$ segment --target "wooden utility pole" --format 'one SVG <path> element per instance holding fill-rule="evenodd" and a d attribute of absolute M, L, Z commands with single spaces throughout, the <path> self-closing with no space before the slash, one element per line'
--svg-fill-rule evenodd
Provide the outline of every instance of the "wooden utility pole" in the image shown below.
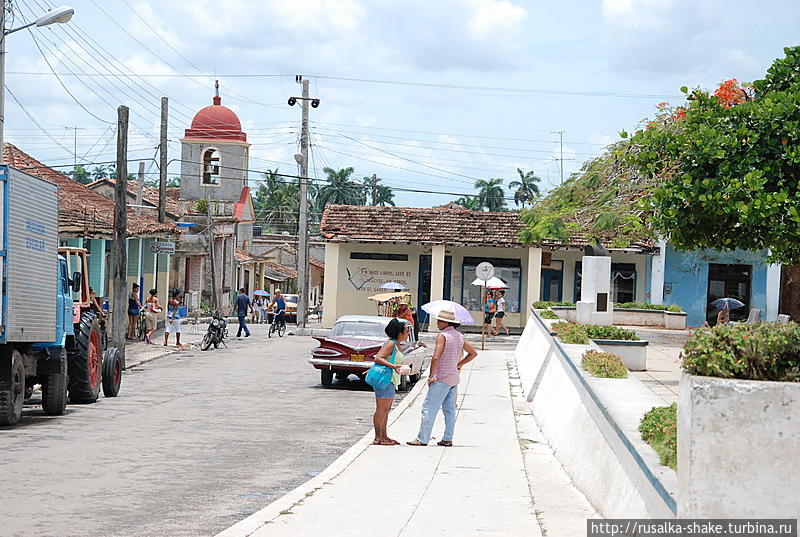
<path fill-rule="evenodd" d="M 145 178 L 145 163 L 142 161 L 139 162 L 138 177 L 137 189 L 136 196 L 136 204 L 135 213 L 137 216 L 141 215 L 141 207 L 143 203 L 144 182 Z"/>
<path fill-rule="evenodd" d="M 127 251 L 126 247 L 127 231 L 127 144 L 129 113 L 129 109 L 121 105 L 118 109 L 117 144 L 114 225 L 114 240 L 112 246 L 112 287 L 113 291 L 112 314 L 112 344 L 119 349 L 123 368 L 125 368 L 125 350 L 128 320 L 127 309 Z"/>
<path fill-rule="evenodd" d="M 158 221 L 162 223 L 166 222 L 166 209 L 165 211 L 166 200 L 167 162 L 167 155 L 168 151 L 167 144 L 168 112 L 168 97 L 162 97 L 161 102 L 161 114 L 160 137 L 159 155 L 160 159 L 159 168 L 159 194 L 158 217 Z"/>

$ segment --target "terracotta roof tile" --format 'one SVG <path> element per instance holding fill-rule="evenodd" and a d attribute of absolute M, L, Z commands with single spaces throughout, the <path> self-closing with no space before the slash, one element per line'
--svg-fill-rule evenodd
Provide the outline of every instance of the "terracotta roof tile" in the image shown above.
<path fill-rule="evenodd" d="M 166 189 L 165 209 L 168 217 L 177 218 L 180 213 L 178 200 L 180 188 L 171 187 Z M 157 208 L 159 200 L 159 189 L 146 185 L 143 186 L 143 200 Z M 86 185 L 90 190 L 94 186 L 105 182 L 113 186 L 117 181 L 112 178 L 103 178 Z M 128 181 L 128 193 L 135 197 L 137 193 L 138 181 Z"/>
<path fill-rule="evenodd" d="M 58 186 L 59 202 L 59 234 L 86 237 L 113 237 L 114 202 L 59 172 L 48 167 L 11 144 L 5 143 L 3 147 L 4 162 L 10 166 L 48 181 Z M 173 224 L 160 224 L 157 219 L 146 216 L 136 216 L 132 208 L 128 213 L 128 234 L 132 236 L 177 233 Z"/>
<path fill-rule="evenodd" d="M 411 242 L 433 244 L 459 244 L 475 246 L 480 245 L 507 247 L 523 247 L 518 235 L 524 226 L 518 212 L 494 212 L 472 211 L 455 204 L 434 208 L 356 206 L 328 204 L 323 214 L 320 230 L 322 236 L 329 241 L 336 242 L 352 241 L 399 242 Z M 542 245 L 554 247 L 582 247 L 588 244 L 588 238 L 579 233 L 574 233 L 570 241 L 544 240 Z M 629 250 L 650 250 L 652 245 L 639 244 L 630 246 Z"/>

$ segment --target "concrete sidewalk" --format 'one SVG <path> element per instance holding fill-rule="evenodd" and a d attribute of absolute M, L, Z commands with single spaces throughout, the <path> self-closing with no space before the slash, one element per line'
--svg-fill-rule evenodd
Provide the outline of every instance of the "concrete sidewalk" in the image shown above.
<path fill-rule="evenodd" d="M 542 527 L 558 527 L 565 530 L 559 535 L 584 535 L 586 517 L 596 516 L 581 495 L 572 488 L 551 452 L 542 446 L 523 457 L 526 445 L 538 442 L 530 439 L 530 430 L 536 428 L 533 418 L 515 408 L 509 375 L 514 370 L 512 353 L 505 351 L 485 351 L 463 371 L 459 397 L 458 420 L 453 448 L 437 447 L 434 438 L 428 447 L 412 447 L 404 444 L 415 437 L 419 426 L 421 405 L 427 391 L 427 383 L 421 381 L 391 415 L 389 431 L 392 437 L 404 443 L 400 447 L 371 446 L 371 435 L 367 435 L 321 474 L 264 509 L 218 535 L 224 537 L 304 536 L 329 534 L 338 536 L 465 536 L 480 535 L 504 537 L 543 535 Z M 568 523 L 546 524 L 539 505 L 534 505 L 532 479 L 564 504 L 563 512 L 576 519 Z M 443 430 L 443 420 L 440 413 L 433 435 L 440 438 Z M 525 439 L 517 432 L 522 418 L 527 419 Z M 546 514 L 554 520 L 560 518 L 559 507 Z"/>

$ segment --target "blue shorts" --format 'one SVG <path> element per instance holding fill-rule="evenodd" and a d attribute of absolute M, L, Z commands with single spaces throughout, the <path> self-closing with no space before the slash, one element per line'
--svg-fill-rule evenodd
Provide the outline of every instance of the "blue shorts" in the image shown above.
<path fill-rule="evenodd" d="M 380 390 L 375 390 L 375 395 L 376 399 L 387 399 L 385 398 L 393 399 L 395 398 L 396 392 L 395 386 L 390 382 L 387 387 Z"/>

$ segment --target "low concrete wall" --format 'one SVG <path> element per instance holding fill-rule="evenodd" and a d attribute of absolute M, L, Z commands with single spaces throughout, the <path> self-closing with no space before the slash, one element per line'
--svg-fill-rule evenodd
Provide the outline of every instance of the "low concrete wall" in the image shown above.
<path fill-rule="evenodd" d="M 686 325 L 686 313 L 682 312 L 670 312 L 659 310 L 633 309 L 621 309 L 613 308 L 613 325 L 665 327 L 671 329 L 685 329 Z M 577 322 L 576 309 L 570 306 L 553 306 L 551 309 L 564 320 L 571 322 Z"/>
<path fill-rule="evenodd" d="M 647 341 L 607 340 L 592 340 L 592 342 L 597 349 L 603 352 L 614 354 L 620 356 L 626 368 L 631 371 L 646 371 L 646 354 L 648 343 Z"/>
<path fill-rule="evenodd" d="M 681 518 L 800 518 L 800 462 L 800 383 L 735 380 L 685 375 L 681 378 L 678 408 L 678 462 L 679 474 L 678 513 Z"/>
<path fill-rule="evenodd" d="M 672 470 L 658 463 L 658 455 L 642 441 L 638 432 L 639 421 L 645 412 L 654 406 L 666 406 L 664 402 L 632 375 L 627 379 L 600 379 L 589 376 L 579 365 L 580 357 L 590 345 L 562 345 L 550 334 L 548 326 L 534 312 L 529 319 L 515 354 L 523 388 L 531 401 L 534 415 L 544 435 L 566 472 L 599 513 L 608 518 L 630 517 L 673 518 L 677 507 L 673 496 L 677 488 L 677 477 Z"/>

